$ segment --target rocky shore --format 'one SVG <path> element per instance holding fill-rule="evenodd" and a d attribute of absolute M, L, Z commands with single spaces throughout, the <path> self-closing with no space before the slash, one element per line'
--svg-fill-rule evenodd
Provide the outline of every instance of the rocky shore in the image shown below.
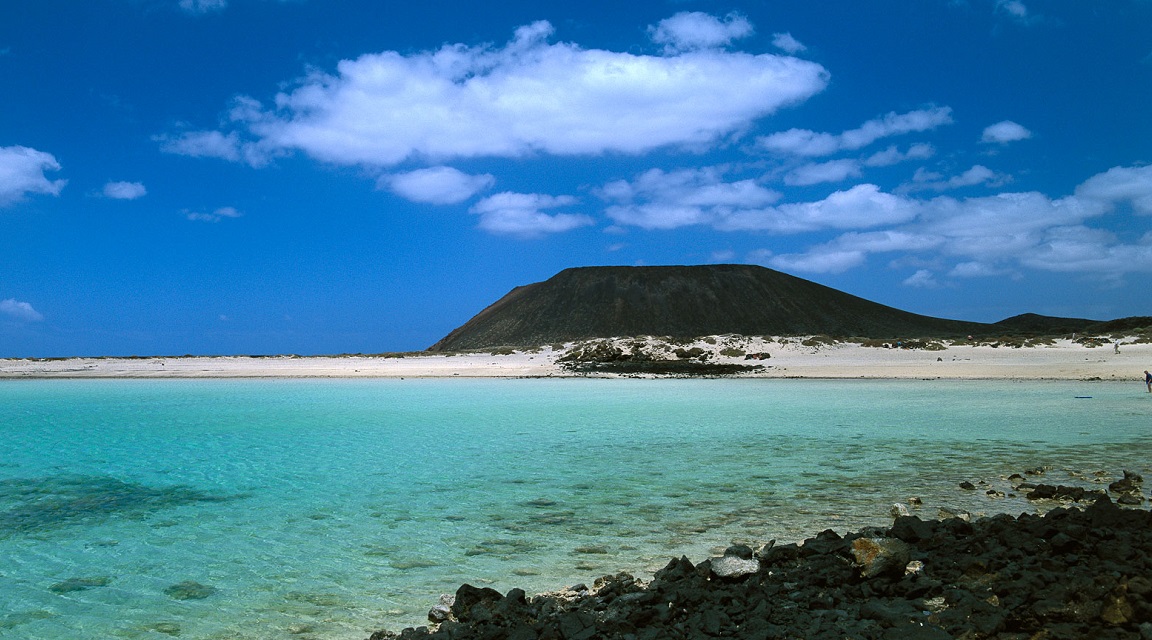
<path fill-rule="evenodd" d="M 1152 638 L 1152 512 L 1122 505 L 1143 503 L 1140 477 L 1129 473 L 1104 491 L 1064 497 L 1063 504 L 1043 514 L 1002 515 L 970 521 L 963 518 L 928 520 L 899 514 L 891 527 L 867 529 L 842 536 L 829 529 L 799 544 L 730 547 L 723 556 L 694 564 L 686 557 L 671 561 L 646 584 L 625 573 L 600 578 L 589 588 L 581 584 L 556 593 L 529 596 L 517 588 L 505 593 L 466 585 L 431 609 L 432 626 L 373 633 L 369 640 L 462 639 L 556 640 L 699 638 L 793 639 L 838 638 L 889 640 L 975 639 L 993 638 L 1030 640 Z M 1040 499 L 1060 491 L 1042 484 Z"/>

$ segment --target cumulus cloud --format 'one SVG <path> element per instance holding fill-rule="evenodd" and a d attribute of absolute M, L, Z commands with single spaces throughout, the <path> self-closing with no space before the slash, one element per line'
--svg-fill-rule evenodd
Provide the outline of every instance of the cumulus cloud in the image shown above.
<path fill-rule="evenodd" d="M 785 184 L 793 186 L 804 186 L 832 182 L 839 182 L 851 177 L 857 177 L 861 175 L 860 163 L 854 160 L 843 159 L 819 163 L 811 163 L 800 166 L 786 174 L 784 178 Z"/>
<path fill-rule="evenodd" d="M 802 254 L 785 254 L 775 256 L 768 261 L 769 265 L 784 271 L 803 273 L 841 273 L 865 263 L 866 253 L 858 251 L 817 250 Z"/>
<path fill-rule="evenodd" d="M 774 256 L 772 266 L 810 272 L 838 272 L 864 263 L 870 254 L 892 252 L 919 254 L 930 252 L 939 260 L 955 261 L 948 277 L 982 277 L 1017 273 L 1020 267 L 1049 271 L 1085 273 L 1113 279 L 1127 273 L 1152 273 L 1152 232 L 1133 242 L 1125 242 L 1114 233 L 1089 226 L 1090 221 L 1130 202 L 1133 213 L 1144 213 L 1137 202 L 1147 194 L 1148 167 L 1118 167 L 1092 177 L 1081 184 L 1073 195 L 1055 199 L 1037 192 L 1002 193 L 991 196 L 959 199 L 942 195 L 929 200 L 893 195 L 895 206 L 912 214 L 904 223 L 866 233 L 850 231 L 801 253 Z"/>
<path fill-rule="evenodd" d="M 726 46 L 734 40 L 746 37 L 753 33 L 753 26 L 746 18 L 735 13 L 731 13 L 723 20 L 702 12 L 682 12 L 661 21 L 657 25 L 649 27 L 649 34 L 654 43 L 665 44 L 667 52 L 671 53 Z"/>
<path fill-rule="evenodd" d="M 737 212 L 716 226 L 722 230 L 760 230 L 781 233 L 794 233 L 832 229 L 862 229 L 904 222 L 915 217 L 917 210 L 914 202 L 882 191 L 874 184 L 860 184 L 849 189 L 835 192 L 820 201 L 781 204 L 765 210 L 753 212 Z"/>
<path fill-rule="evenodd" d="M 698 224 L 718 224 L 740 211 L 763 208 L 779 199 L 782 195 L 749 179 L 732 182 L 725 182 L 721 170 L 713 167 L 666 172 L 659 169 L 652 169 L 638 176 L 631 182 L 622 180 L 609 183 L 600 190 L 600 196 L 613 203 L 606 211 L 616 223 L 648 229 L 669 229 Z"/>
<path fill-rule="evenodd" d="M 103 195 L 108 198 L 116 199 L 131 200 L 137 199 L 146 195 L 147 191 L 145 187 L 142 183 L 136 182 L 116 181 L 118 182 L 108 182 L 103 189 Z"/>
<path fill-rule="evenodd" d="M 807 50 L 807 47 L 800 42 L 789 33 L 777 33 L 773 34 L 773 45 L 789 54 L 795 54 Z"/>
<path fill-rule="evenodd" d="M 0 314 L 19 322 L 37 322 L 44 319 L 43 315 L 37 311 L 28 303 L 9 298 L 9 299 L 0 300 Z"/>
<path fill-rule="evenodd" d="M 58 195 L 68 181 L 62 179 L 49 180 L 44 172 L 58 171 L 62 168 L 53 155 L 23 146 L 0 147 L 0 206 L 10 205 L 23 199 L 26 195 L 35 193 L 53 195 Z"/>
<path fill-rule="evenodd" d="M 496 179 L 490 174 L 470 175 L 451 167 L 438 166 L 382 177 L 378 184 L 411 201 L 416 202 L 443 205 L 460 203 L 470 198 L 479 192 L 492 186 Z"/>
<path fill-rule="evenodd" d="M 935 149 L 931 144 L 923 143 L 917 143 L 910 146 L 906 152 L 902 152 L 894 145 L 873 154 L 864 160 L 864 165 L 870 167 L 880 167 L 894 165 L 905 161 L 931 158 L 935 153 Z"/>
<path fill-rule="evenodd" d="M 783 107 L 802 102 L 825 88 L 830 75 L 820 64 L 785 56 L 747 53 L 708 48 L 661 56 L 639 55 L 548 42 L 553 27 L 544 20 L 519 28 L 505 46 L 451 44 L 434 51 L 409 53 L 386 51 L 339 62 L 334 73 L 311 72 L 293 89 L 277 95 L 271 108 L 248 98 L 238 99 L 229 116 L 236 131 L 204 131 L 160 138 L 167 152 L 258 162 L 274 154 L 301 151 L 318 160 L 347 165 L 392 166 L 411 158 L 441 162 L 451 158 L 520 157 L 541 153 L 561 155 L 638 154 L 665 147 L 699 147 L 713 144 Z M 732 38 L 743 20 L 730 16 L 726 22 L 717 21 Z M 689 32 L 664 29 L 683 41 Z"/>
<path fill-rule="evenodd" d="M 774 204 L 782 195 L 751 180 L 725 181 L 719 169 L 711 168 L 665 172 L 654 168 L 631 181 L 616 181 L 603 186 L 600 196 L 612 203 L 605 211 L 616 224 L 651 229 L 671 229 L 695 225 L 706 225 L 724 231 L 767 231 L 777 233 L 796 233 L 829 229 L 860 229 L 907 221 L 916 216 L 914 202 L 882 191 L 876 185 L 864 184 L 833 193 L 821 200 L 812 202 Z"/>
<path fill-rule="evenodd" d="M 1135 212 L 1145 215 L 1152 215 L 1152 165 L 1138 167 L 1116 167 L 1092 177 L 1080 185 L 1075 192 L 1077 197 L 1105 203 L 1129 203 Z"/>
<path fill-rule="evenodd" d="M 191 221 L 215 223 L 225 219 L 241 218 L 243 214 L 233 207 L 222 207 L 210 212 L 199 212 L 187 210 L 183 212 L 186 218 Z"/>
<path fill-rule="evenodd" d="M 1028 139 L 1032 137 L 1032 132 L 1021 125 L 1012 121 L 1006 120 L 989 126 L 984 129 L 980 142 L 986 143 L 1005 144 L 1016 141 Z"/>
<path fill-rule="evenodd" d="M 882 117 L 865 122 L 860 127 L 837 134 L 824 133 L 803 129 L 793 129 L 761 137 L 757 141 L 759 146 L 771 152 L 790 155 L 814 157 L 829 155 L 842 151 L 860 149 L 882 138 L 909 133 L 927 131 L 952 122 L 950 107 L 933 107 L 900 114 L 891 112 Z"/>
<path fill-rule="evenodd" d="M 470 212 L 480 216 L 479 228 L 495 234 L 532 237 L 553 233 L 559 233 L 594 224 L 593 219 L 587 215 L 566 213 L 549 214 L 543 211 L 577 204 L 576 198 L 569 196 L 554 196 L 542 194 L 528 194 L 508 192 L 503 192 L 481 200 L 470 208 Z"/>
<path fill-rule="evenodd" d="M 1011 181 L 1011 176 L 993 171 L 982 165 L 976 165 L 960 174 L 945 179 L 941 174 L 927 171 L 922 168 L 915 173 L 912 182 L 901 186 L 900 191 L 905 192 L 923 190 L 943 191 L 972 186 L 983 185 L 994 187 L 1001 186 Z"/>

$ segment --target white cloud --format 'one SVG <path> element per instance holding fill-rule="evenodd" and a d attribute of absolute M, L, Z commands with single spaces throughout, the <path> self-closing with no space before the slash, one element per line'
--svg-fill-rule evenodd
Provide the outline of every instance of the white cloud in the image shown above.
<path fill-rule="evenodd" d="M 453 158 L 520 157 L 536 154 L 592 155 L 610 152 L 638 154 L 665 147 L 698 147 L 713 144 L 785 106 L 802 102 L 827 87 L 829 75 L 821 65 L 791 57 L 704 49 L 666 56 L 652 56 L 583 48 L 571 43 L 547 43 L 553 27 L 543 20 L 517 29 L 513 40 L 502 47 L 447 44 L 438 50 L 405 54 L 391 50 L 339 62 L 335 74 L 312 72 L 293 90 L 276 95 L 274 107 L 264 108 L 250 98 L 238 99 L 230 118 L 253 139 L 241 143 L 237 131 L 188 133 L 161 139 L 165 151 L 251 161 L 297 149 L 319 160 L 348 165 L 391 166 L 412 158 L 442 161 Z M 738 21 L 732 17 L 725 24 L 730 32 Z"/>
<path fill-rule="evenodd" d="M 753 33 L 753 27 L 747 19 L 735 13 L 730 13 L 723 21 L 711 15 L 700 12 L 682 12 L 661 21 L 648 29 L 653 42 L 666 45 L 666 51 L 672 53 L 726 46 L 734 40 L 746 37 Z"/>
<path fill-rule="evenodd" d="M 789 33 L 777 33 L 773 34 L 773 45 L 789 54 L 795 54 L 807 50 L 807 47 L 801 43 Z"/>
<path fill-rule="evenodd" d="M 811 253 L 778 255 L 769 260 L 769 265 L 784 271 L 804 273 L 841 273 L 864 263 L 867 255 L 860 251 L 815 251 Z"/>
<path fill-rule="evenodd" d="M 870 167 L 880 167 L 893 165 L 910 160 L 928 159 L 935 154 L 935 149 L 931 144 L 923 143 L 917 143 L 910 146 L 906 152 L 901 152 L 894 144 L 884 150 L 873 154 L 864 160 L 864 165 Z"/>
<path fill-rule="evenodd" d="M 1116 167 L 1088 179 L 1075 190 L 1076 197 L 1110 203 L 1129 202 L 1137 213 L 1145 215 L 1152 215 L 1152 165 L 1138 167 Z"/>
<path fill-rule="evenodd" d="M 144 185 L 138 182 L 133 182 L 119 181 L 106 183 L 103 189 L 104 197 L 115 199 L 132 200 L 140 198 L 146 195 L 147 191 Z"/>
<path fill-rule="evenodd" d="M 227 0 L 179 0 L 178 6 L 185 12 L 193 14 L 203 14 L 208 12 L 221 10 L 227 7 Z"/>
<path fill-rule="evenodd" d="M 807 252 L 775 257 L 777 267 L 814 272 L 834 272 L 862 264 L 869 254 L 887 252 L 932 253 L 936 260 L 956 260 L 947 276 L 968 278 L 1017 274 L 1020 267 L 1049 271 L 1085 273 L 1113 279 L 1127 273 L 1152 273 L 1152 232 L 1135 242 L 1125 242 L 1112 232 L 1087 226 L 1088 221 L 1116 209 L 1118 204 L 1139 201 L 1149 190 L 1148 167 L 1117 167 L 1084 181 L 1072 196 L 1056 199 L 1035 192 L 1005 193 L 984 197 L 959 199 L 941 196 L 928 200 L 893 195 L 899 204 L 893 205 L 913 213 L 904 223 L 868 233 L 848 232 L 828 242 L 808 248 Z M 1133 213 L 1143 213 L 1139 204 L 1133 204 Z M 776 208 L 812 206 L 801 203 Z"/>
<path fill-rule="evenodd" d="M 856 129 L 848 130 L 837 135 L 802 129 L 793 129 L 761 137 L 757 141 L 762 148 L 775 153 L 813 157 L 829 155 L 840 151 L 860 149 L 882 138 L 909 133 L 927 131 L 952 122 L 950 107 L 933 107 L 901 114 L 891 112 L 880 118 L 869 120 Z"/>
<path fill-rule="evenodd" d="M 997 0 L 997 8 L 1017 18 L 1028 18 L 1028 11 L 1024 3 L 1019 0 Z"/>
<path fill-rule="evenodd" d="M 1007 271 L 989 264 L 978 262 L 962 262 L 955 265 L 950 271 L 948 275 L 954 277 L 968 278 L 983 277 L 992 277 L 1004 275 Z"/>
<path fill-rule="evenodd" d="M 216 223 L 224 219 L 241 218 L 243 214 L 233 207 L 221 207 L 209 213 L 201 212 L 185 211 L 184 214 L 187 219 L 191 221 Z"/>
<path fill-rule="evenodd" d="M 1019 24 L 1026 26 L 1036 24 L 1042 21 L 1041 17 L 1032 13 L 1024 3 L 1020 0 L 996 0 L 995 7 L 997 12 L 1003 13 Z"/>
<path fill-rule="evenodd" d="M 1011 182 L 1011 176 L 995 172 L 982 165 L 976 165 L 961 173 L 945 180 L 941 174 L 927 171 L 922 168 L 917 170 L 912 182 L 901 186 L 900 191 L 905 192 L 924 190 L 943 191 L 971 186 L 984 185 L 991 187 L 997 187 Z"/>
<path fill-rule="evenodd" d="M 671 229 L 694 225 L 708 225 L 723 231 L 768 231 L 778 233 L 794 233 L 831 229 L 860 229 L 904 222 L 915 217 L 917 210 L 915 201 L 881 192 L 876 185 L 864 184 L 832 193 L 821 201 L 773 205 L 782 195 L 751 180 L 724 182 L 720 170 L 712 168 L 669 172 L 654 169 L 640 175 L 633 182 L 617 181 L 605 185 L 600 191 L 600 196 L 612 203 L 606 210 L 607 215 L 618 224 L 649 229 Z"/>
<path fill-rule="evenodd" d="M 913 219 L 918 211 L 916 203 L 900 197 L 882 192 L 875 184 L 860 184 L 846 190 L 834 192 L 821 201 L 782 204 L 753 216 L 734 216 L 717 227 L 724 230 L 755 229 L 789 233 L 829 229 L 860 229 L 900 223 Z"/>
<path fill-rule="evenodd" d="M 9 298 L 9 299 L 0 300 L 0 313 L 14 320 L 22 322 L 36 322 L 44 319 L 43 315 L 38 312 L 28 303 Z"/>
<path fill-rule="evenodd" d="M 829 244 L 839 250 L 857 250 L 871 253 L 901 251 L 922 251 L 939 247 L 946 241 L 943 237 L 926 233 L 897 230 L 885 230 L 868 232 L 851 232 L 843 234 Z"/>
<path fill-rule="evenodd" d="M 1114 168 L 1086 179 L 1071 196 L 1055 199 L 1037 192 L 1007 192 L 990 196 L 963 198 L 940 196 L 929 199 L 883 192 L 874 184 L 861 184 L 815 201 L 775 203 L 776 195 L 742 202 L 731 182 L 724 182 L 719 170 L 711 173 L 650 171 L 631 182 L 618 181 L 605 186 L 600 195 L 626 203 L 609 206 L 606 213 L 618 224 L 653 229 L 668 229 L 690 225 L 707 225 L 722 231 L 761 231 L 780 234 L 844 230 L 839 236 L 799 252 L 780 255 L 765 253 L 749 260 L 786 270 L 811 273 L 838 273 L 864 264 L 870 254 L 887 253 L 905 254 L 889 262 L 894 268 L 912 266 L 932 273 L 911 277 L 911 286 L 937 282 L 937 272 L 952 277 L 1018 276 L 1022 267 L 1051 271 L 1087 273 L 1111 279 L 1126 273 L 1152 273 L 1152 231 L 1129 243 L 1112 233 L 1087 226 L 1087 222 L 1106 213 L 1152 215 L 1152 166 Z M 991 171 L 968 171 L 952 179 L 953 184 L 986 182 Z M 726 206 L 702 207 L 701 203 L 723 200 Z M 1131 204 L 1131 211 L 1117 210 L 1122 204 Z M 726 200 L 715 194 L 730 194 Z"/>
<path fill-rule="evenodd" d="M 1021 125 L 1012 121 L 1005 120 L 987 127 L 984 130 L 980 142 L 987 143 L 1006 144 L 1011 142 L 1028 139 L 1032 137 L 1032 132 Z"/>
<path fill-rule="evenodd" d="M 175 137 L 165 135 L 152 137 L 154 141 L 160 142 L 160 147 L 163 152 L 194 157 L 208 157 L 219 158 L 231 161 L 239 161 L 242 156 L 239 135 L 235 132 L 227 134 L 216 131 L 195 131 L 184 133 Z"/>
<path fill-rule="evenodd" d="M 842 159 L 819 163 L 811 163 L 800 166 L 786 174 L 784 178 L 785 184 L 793 186 L 804 186 L 832 182 L 839 182 L 851 177 L 857 177 L 861 175 L 860 163 L 854 160 Z"/>
<path fill-rule="evenodd" d="M 903 285 L 918 288 L 939 288 L 941 285 L 935 278 L 932 272 L 926 269 L 921 269 L 916 271 L 913 275 L 904 280 Z"/>
<path fill-rule="evenodd" d="M 382 177 L 378 184 L 411 201 L 441 205 L 461 203 L 477 193 L 492 186 L 496 180 L 491 174 L 469 175 L 451 167 L 438 166 Z"/>
<path fill-rule="evenodd" d="M 732 182 L 724 182 L 721 169 L 713 167 L 668 172 L 652 169 L 638 176 L 631 182 L 621 180 L 607 184 L 600 191 L 601 197 L 615 203 L 607 209 L 607 214 L 617 223 L 649 229 L 668 229 L 697 224 L 717 224 L 737 211 L 762 208 L 780 199 L 780 194 L 749 179 Z"/>
<path fill-rule="evenodd" d="M 62 168 L 53 155 L 23 146 L 0 147 L 0 206 L 10 205 L 21 200 L 28 194 L 36 193 L 54 195 L 58 195 L 66 184 L 66 180 L 49 180 L 44 173 L 48 171 L 58 171 Z"/>
<path fill-rule="evenodd" d="M 1088 273 L 1112 276 L 1128 272 L 1152 272 L 1152 243 L 1126 244 L 1117 243 L 1115 235 L 1110 232 L 1077 225 L 1078 226 L 1055 227 L 1046 231 L 1042 243 L 1033 251 L 1021 258 L 1021 263 L 1027 266 L 1048 271 Z"/>
<path fill-rule="evenodd" d="M 480 216 L 480 228 L 495 234 L 531 237 L 552 233 L 559 233 L 594 224 L 593 219 L 586 215 L 565 213 L 547 214 L 543 210 L 575 205 L 577 201 L 573 196 L 553 196 L 542 194 L 527 194 L 508 192 L 503 192 L 481 200 L 470 208 L 470 212 Z"/>

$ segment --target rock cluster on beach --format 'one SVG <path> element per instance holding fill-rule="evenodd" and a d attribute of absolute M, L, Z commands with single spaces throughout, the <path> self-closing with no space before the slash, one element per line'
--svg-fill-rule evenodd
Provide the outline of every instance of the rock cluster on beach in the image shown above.
<path fill-rule="evenodd" d="M 1085 638 L 1152 638 L 1152 512 L 1123 507 L 1102 494 L 1086 507 L 1060 506 L 1044 514 L 1001 515 L 970 521 L 964 519 L 922 520 L 915 516 L 898 516 L 891 527 L 868 529 L 843 536 L 828 530 L 799 544 L 772 545 L 756 550 L 737 544 L 722 556 L 694 564 L 685 557 L 670 562 L 646 584 L 625 573 L 599 578 L 591 589 L 581 585 L 559 592 L 529 597 L 519 588 L 503 593 L 466 584 L 433 609 L 433 626 L 374 633 L 369 640 L 486 638 L 579 640 L 731 637 L 753 639 L 786 638 L 919 639 L 950 638 L 1074 639 Z M 1128 475 L 1109 489 L 1122 496 L 1140 495 L 1138 476 Z"/>

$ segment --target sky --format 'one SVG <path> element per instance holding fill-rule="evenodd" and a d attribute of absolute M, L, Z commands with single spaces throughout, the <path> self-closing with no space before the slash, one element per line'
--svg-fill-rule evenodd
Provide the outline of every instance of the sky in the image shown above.
<path fill-rule="evenodd" d="M 1152 0 L 668 0 L 482 3 L 441 0 L 42 0 L 0 2 L 0 357 L 375 353 L 424 349 L 517 286 L 545 280 L 565 268 L 582 266 L 747 263 L 776 269 L 891 306 L 938 317 L 992 322 L 1023 313 L 1104 319 L 1152 313 Z"/>

